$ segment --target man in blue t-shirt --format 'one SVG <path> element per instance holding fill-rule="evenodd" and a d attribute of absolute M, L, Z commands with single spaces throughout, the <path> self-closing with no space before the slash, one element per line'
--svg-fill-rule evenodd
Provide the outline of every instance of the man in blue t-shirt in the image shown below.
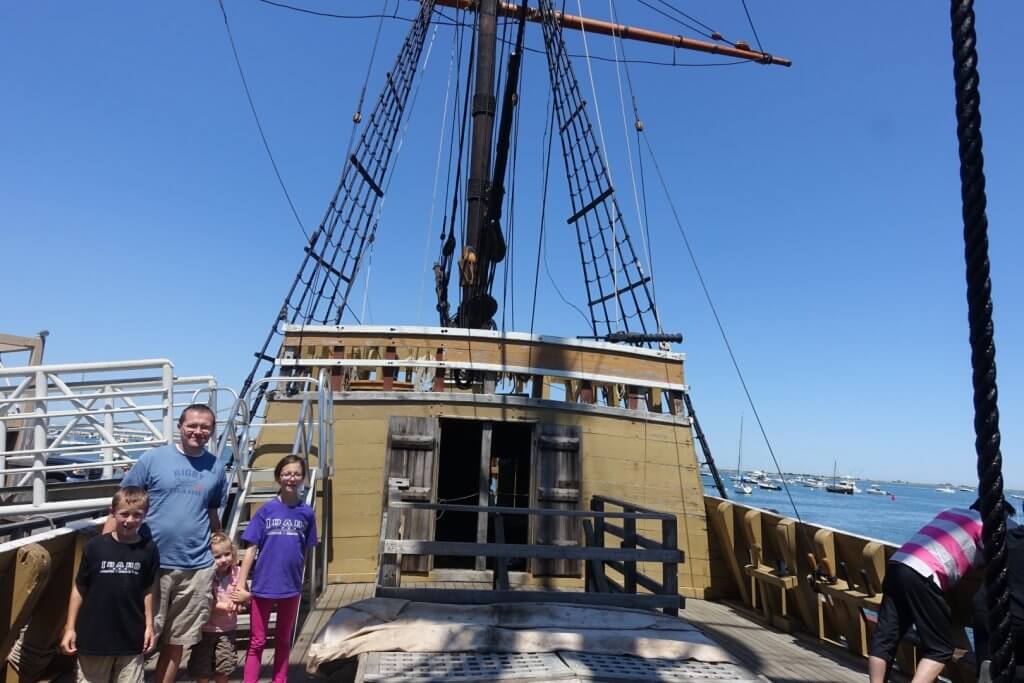
<path fill-rule="evenodd" d="M 209 546 L 211 533 L 221 529 L 218 511 L 226 495 L 225 467 L 205 447 L 214 429 L 215 417 L 211 409 L 203 404 L 193 404 L 184 409 L 178 421 L 180 443 L 154 448 L 143 454 L 121 482 L 121 486 L 138 486 L 148 491 L 150 504 L 146 525 L 160 553 L 160 568 L 158 582 L 159 600 L 155 623 L 160 654 L 155 674 L 155 683 L 170 683 L 175 680 L 184 649 L 199 641 L 202 627 L 209 618 L 214 565 Z M 113 519 L 108 517 L 107 526 L 113 529 Z"/>

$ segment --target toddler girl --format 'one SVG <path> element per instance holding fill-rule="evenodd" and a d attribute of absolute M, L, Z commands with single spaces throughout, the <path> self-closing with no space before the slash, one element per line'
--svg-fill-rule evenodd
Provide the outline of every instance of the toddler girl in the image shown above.
<path fill-rule="evenodd" d="M 202 628 L 202 636 L 200 642 L 193 646 L 189 659 L 188 670 L 198 683 L 207 683 L 211 677 L 218 683 L 227 683 L 236 666 L 237 658 L 235 643 L 238 606 L 233 599 L 238 583 L 239 571 L 235 549 L 229 537 L 222 532 L 215 532 L 210 539 L 215 571 L 212 588 L 212 605 L 208 622 Z"/>

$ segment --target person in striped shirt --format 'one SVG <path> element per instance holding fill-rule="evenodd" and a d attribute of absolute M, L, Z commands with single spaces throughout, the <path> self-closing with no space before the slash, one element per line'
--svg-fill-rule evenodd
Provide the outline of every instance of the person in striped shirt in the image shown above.
<path fill-rule="evenodd" d="M 983 556 L 981 549 L 982 522 L 976 501 L 969 509 L 951 508 L 942 511 L 901 546 L 889 560 L 883 584 L 883 598 L 869 652 L 869 683 L 883 683 L 901 638 L 914 626 L 919 636 L 921 657 L 911 683 L 934 683 L 953 654 L 951 635 L 951 611 L 943 595 L 956 585 L 971 568 L 981 564 Z M 1011 516 L 1015 512 L 1012 507 L 1003 501 Z"/>

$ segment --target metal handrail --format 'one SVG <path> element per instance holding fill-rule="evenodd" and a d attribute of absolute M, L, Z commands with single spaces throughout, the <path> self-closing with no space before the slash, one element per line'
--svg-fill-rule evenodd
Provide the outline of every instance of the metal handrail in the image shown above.
<path fill-rule="evenodd" d="M 128 361 L 41 365 L 0 369 L 0 377 L 10 382 L 0 388 L 0 483 L 6 484 L 12 475 L 19 485 L 31 484 L 31 492 L 27 502 L 22 493 L 10 491 L 0 503 L 0 512 L 7 515 L 35 514 L 60 510 L 89 509 L 95 506 L 95 498 L 54 502 L 48 500 L 48 477 L 71 470 L 101 467 L 103 479 L 112 479 L 116 466 L 148 447 L 170 443 L 173 438 L 174 395 L 179 386 L 174 379 L 172 363 L 167 358 Z M 96 463 L 88 462 L 73 465 L 49 462 L 50 457 L 95 451 L 102 456 Z M 11 432 L 19 435 L 14 448 L 7 450 L 8 436 Z M 133 426 L 131 438 L 121 428 L 128 424 Z M 73 381 L 70 375 L 80 376 Z"/>
<path fill-rule="evenodd" d="M 174 377 L 172 361 L 161 358 L 125 361 L 57 364 L 0 368 L 0 378 L 8 382 L 0 387 L 0 485 L 31 486 L 31 492 L 6 491 L 0 502 L 0 512 L 9 516 L 101 508 L 109 501 L 95 498 L 52 501 L 48 498 L 48 478 L 71 471 L 101 469 L 101 480 L 113 480 L 116 469 L 129 467 L 147 449 L 173 443 L 177 432 L 175 418 L 177 411 L 195 400 L 203 392 L 209 392 L 214 406 L 217 393 L 224 390 L 211 375 Z M 94 462 L 50 463 L 50 457 L 72 455 L 95 452 L 101 456 Z M 20 434 L 14 449 L 7 450 L 8 434 Z"/>
<path fill-rule="evenodd" d="M 309 481 L 305 497 L 306 503 L 316 511 L 317 488 L 319 484 L 325 504 L 329 499 L 330 478 L 333 474 L 333 395 L 331 390 L 329 373 L 323 369 L 317 378 L 307 377 L 266 377 L 253 383 L 243 395 L 236 396 L 216 445 L 218 457 L 233 464 L 228 484 L 237 490 L 231 508 L 222 512 L 228 535 L 237 542 L 241 526 L 255 481 L 254 470 L 252 466 L 253 450 L 260 429 L 267 426 L 294 426 L 293 451 L 306 458 L 308 463 L 315 446 L 318 466 L 309 470 Z M 266 391 L 262 387 L 276 383 L 300 383 L 315 390 L 302 392 L 298 418 L 293 422 L 256 422 L 251 405 Z M 319 546 L 309 556 L 304 566 L 304 577 L 309 576 L 307 591 L 311 603 L 315 601 L 326 585 L 330 539 L 330 509 L 325 509 L 320 513 Z"/>

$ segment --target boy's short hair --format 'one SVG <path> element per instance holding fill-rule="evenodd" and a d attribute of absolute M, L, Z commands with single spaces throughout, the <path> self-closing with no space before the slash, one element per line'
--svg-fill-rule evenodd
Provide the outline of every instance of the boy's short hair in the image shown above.
<path fill-rule="evenodd" d="M 111 509 L 115 511 L 123 506 L 130 505 L 142 505 L 143 509 L 148 510 L 149 504 L 149 496 L 144 488 L 132 486 L 127 486 L 118 489 L 113 496 L 111 502 Z"/>

